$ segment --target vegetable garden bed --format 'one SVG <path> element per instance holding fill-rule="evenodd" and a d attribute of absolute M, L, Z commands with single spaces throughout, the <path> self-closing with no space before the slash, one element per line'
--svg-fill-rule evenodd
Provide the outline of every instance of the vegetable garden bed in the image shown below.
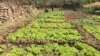
<path fill-rule="evenodd" d="M 77 30 L 73 29 L 72 25 L 70 23 L 66 22 L 64 22 L 65 18 L 64 20 L 63 15 L 65 13 L 61 12 L 57 13 L 59 12 L 47 12 L 49 13 L 45 13 L 36 18 L 36 21 L 33 22 L 27 26 L 23 28 L 18 30 L 17 32 L 9 34 L 6 38 L 6 39 L 10 41 L 13 41 L 24 40 L 22 39 L 27 40 L 39 40 L 37 39 L 41 40 L 39 39 L 45 40 L 49 40 L 47 39 L 52 40 L 56 40 L 54 39 L 61 40 L 78 40 L 82 38 L 82 37 Z M 54 21 L 57 20 L 61 21 L 60 20 L 62 21 L 63 18 L 63 23 L 58 23 L 60 22 L 56 23 L 51 23 L 40 22 L 37 20 L 41 19 L 39 20 L 43 20 L 47 19 L 46 20 L 48 19 L 52 22 L 53 20 L 53 19 L 51 20 L 50 18 L 54 18 L 54 19 Z M 54 27 L 58 27 L 57 29 L 53 29 L 55 28 Z M 55 18 L 54 17 L 56 16 L 60 16 Z M 46 28 L 41 28 L 41 27 L 45 27 Z M 53 27 L 54 28 L 50 28 L 51 27 Z M 62 28 L 66 27 L 65 28 L 65 29 Z"/>
<path fill-rule="evenodd" d="M 5 37 L 5 40 L 1 43 L 0 48 L 0 55 L 3 56 L 100 56 L 100 51 L 96 50 L 93 46 L 87 45 L 89 44 L 84 43 L 84 39 L 83 37 L 77 29 L 70 23 L 65 20 L 64 16 L 64 12 L 62 11 L 52 11 L 54 12 L 43 13 L 36 18 L 35 21 L 26 26 L 22 28 L 17 30 L 16 32 L 12 33 L 11 33 Z M 96 32 L 98 32 L 97 30 Z"/>

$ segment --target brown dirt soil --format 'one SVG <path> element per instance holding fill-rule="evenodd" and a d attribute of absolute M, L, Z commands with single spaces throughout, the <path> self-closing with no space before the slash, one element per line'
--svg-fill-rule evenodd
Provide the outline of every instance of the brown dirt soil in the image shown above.
<path fill-rule="evenodd" d="M 84 13 L 78 12 L 65 12 L 65 15 L 64 16 L 68 19 L 66 20 L 70 20 L 81 19 L 86 18 L 91 16 Z"/>
<path fill-rule="evenodd" d="M 39 28 L 49 29 L 47 28 L 58 29 L 66 29 L 66 27 L 50 27 L 42 26 Z M 36 27 L 32 26 L 34 27 L 31 28 L 38 28 Z"/>
<path fill-rule="evenodd" d="M 70 41 L 60 40 L 54 39 L 56 40 L 42 40 L 44 39 L 36 40 L 26 40 L 22 39 L 24 40 L 11 41 L 5 40 L 0 42 L 0 44 L 10 44 L 19 46 L 20 45 L 24 45 L 22 46 L 27 45 L 32 45 L 30 44 L 42 45 L 48 44 L 52 43 L 50 44 L 54 43 L 58 43 L 60 45 L 69 44 L 70 45 L 74 45 L 72 43 L 76 44 L 74 43 L 79 42 L 81 41 L 79 40 L 75 41 L 71 41 L 70 39 Z"/>

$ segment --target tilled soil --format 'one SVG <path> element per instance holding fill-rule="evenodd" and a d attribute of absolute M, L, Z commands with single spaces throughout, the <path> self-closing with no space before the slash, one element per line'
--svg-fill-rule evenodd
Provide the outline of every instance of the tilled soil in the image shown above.
<path fill-rule="evenodd" d="M 33 44 L 38 45 L 43 45 L 47 44 L 58 43 L 56 44 L 62 45 L 66 44 L 73 45 L 78 42 L 82 42 L 79 40 L 76 41 L 72 40 L 67 40 L 69 41 L 63 40 L 56 40 L 58 39 L 52 40 L 45 40 L 39 39 L 41 40 L 22 40 L 12 41 L 4 40 L 0 41 L 0 44 L 6 44 L 19 45 L 27 45 L 25 46 Z M 83 41 L 83 43 L 84 43 L 84 42 Z"/>
<path fill-rule="evenodd" d="M 91 16 L 89 15 L 84 14 L 86 13 L 78 12 L 67 12 L 66 11 L 65 16 L 67 19 L 67 20 L 71 20 L 80 19 L 86 18 Z"/>

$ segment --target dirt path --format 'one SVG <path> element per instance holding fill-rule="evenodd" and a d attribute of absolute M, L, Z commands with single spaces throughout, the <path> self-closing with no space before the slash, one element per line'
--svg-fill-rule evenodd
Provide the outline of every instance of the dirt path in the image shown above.
<path fill-rule="evenodd" d="M 75 29 L 79 31 L 80 34 L 82 35 L 84 38 L 83 38 L 83 42 L 87 43 L 89 45 L 93 46 L 95 48 L 100 51 L 100 41 L 96 40 L 95 37 L 91 34 L 85 31 L 83 28 L 83 26 L 82 25 L 77 25 L 77 24 L 72 23 L 73 20 L 77 19 L 77 18 L 84 18 L 84 17 L 88 17 L 88 16 L 84 16 L 84 14 L 81 14 L 79 15 L 79 14 L 77 14 L 76 13 L 74 14 L 74 13 L 72 13 L 70 14 L 70 13 L 67 13 L 67 12 L 65 13 L 66 20 L 72 24 Z M 74 17 L 73 15 L 75 15 Z M 76 15 L 75 14 L 76 14 Z M 81 16 L 80 16 L 81 15 Z"/>

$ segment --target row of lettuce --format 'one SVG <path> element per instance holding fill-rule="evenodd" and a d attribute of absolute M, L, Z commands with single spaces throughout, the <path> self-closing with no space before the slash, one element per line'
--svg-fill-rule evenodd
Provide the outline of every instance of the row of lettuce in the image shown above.
<path fill-rule="evenodd" d="M 71 47 L 67 44 L 63 45 L 59 45 L 55 43 L 51 44 L 41 45 L 31 45 L 23 47 L 19 46 L 21 47 L 15 46 L 13 46 L 9 45 L 8 47 L 5 45 L 0 45 L 0 55 L 3 56 L 43 56 L 47 55 L 60 56 L 100 56 L 100 52 L 96 50 L 92 47 L 87 45 L 87 44 L 77 42 L 74 46 Z"/>
<path fill-rule="evenodd" d="M 79 19 L 72 22 L 78 25 L 83 25 L 83 29 L 87 32 L 91 34 L 98 40 L 100 40 L 100 16 L 95 16 L 95 17 L 83 19 Z"/>

